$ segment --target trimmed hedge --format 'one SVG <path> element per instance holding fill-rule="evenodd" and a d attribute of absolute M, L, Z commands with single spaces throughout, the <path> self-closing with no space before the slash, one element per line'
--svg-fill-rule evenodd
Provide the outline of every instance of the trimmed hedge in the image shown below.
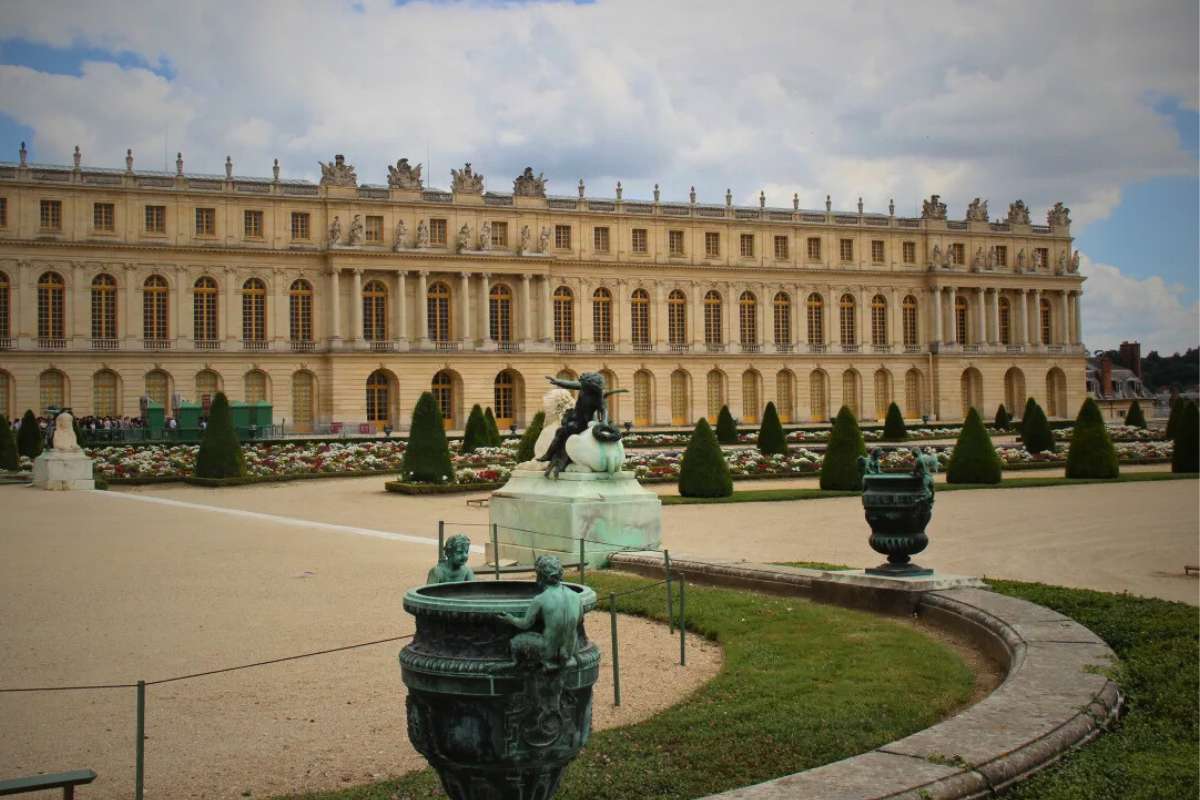
<path fill-rule="evenodd" d="M 1043 409 L 1032 397 L 1028 399 L 1020 425 L 1020 430 L 1023 446 L 1030 454 L 1049 451 L 1053 452 L 1055 448 L 1053 434 Z"/>
<path fill-rule="evenodd" d="M 535 458 L 534 447 L 545 426 L 545 411 L 538 411 L 520 439 L 515 461 L 519 464 Z"/>
<path fill-rule="evenodd" d="M 1076 419 L 1069 446 L 1065 475 L 1069 478 L 1096 478 L 1109 479 L 1119 477 L 1119 466 L 1116 452 L 1099 409 L 1094 400 L 1088 397 L 1084 402 Z"/>
<path fill-rule="evenodd" d="M 702 417 L 697 423 L 688 445 L 682 457 L 678 482 L 679 495 L 687 497 L 727 497 L 733 493 L 732 479 L 721 448 L 707 420 Z"/>
<path fill-rule="evenodd" d="M 1166 427 L 1165 434 L 1166 439 L 1174 440 L 1175 435 L 1180 416 L 1187 402 L 1183 398 L 1177 397 L 1169 403 L 1170 411 Z"/>
<path fill-rule="evenodd" d="M 209 412 L 207 426 L 201 438 L 193 475 L 198 478 L 220 479 L 229 478 L 246 478 L 246 472 L 244 455 L 233 425 L 228 400 L 224 392 L 217 392 L 213 399 Z"/>
<path fill-rule="evenodd" d="M 826 490 L 862 491 L 862 476 L 859 470 L 858 457 L 868 454 L 855 417 L 848 407 L 843 405 L 836 416 L 820 473 L 820 488 Z"/>
<path fill-rule="evenodd" d="M 27 409 L 22 418 L 17 437 L 17 448 L 20 455 L 33 459 L 40 455 L 43 449 L 42 434 L 36 418 L 31 410 Z"/>
<path fill-rule="evenodd" d="M 994 421 L 994 427 L 998 430 L 1007 430 L 1012 422 L 1012 419 L 1003 403 L 998 406 Z"/>
<path fill-rule="evenodd" d="M 1189 401 L 1178 404 L 1182 406 L 1177 423 L 1173 441 L 1172 472 L 1181 473 L 1189 473 L 1200 472 L 1200 409 L 1195 402 Z"/>
<path fill-rule="evenodd" d="M 413 410 L 408 443 L 403 454 L 402 473 L 407 480 L 425 483 L 445 483 L 454 481 L 454 471 L 445 434 L 443 417 L 436 400 L 430 392 L 423 392 Z"/>
<path fill-rule="evenodd" d="M 479 404 L 474 404 L 471 409 L 464 431 L 461 450 L 462 453 L 470 453 L 481 447 L 490 446 L 491 437 L 482 408 Z"/>
<path fill-rule="evenodd" d="M 977 411 L 971 407 L 953 451 L 947 470 L 947 482 L 957 484 L 997 484 L 1001 482 L 1003 465 L 996 451 Z"/>
<path fill-rule="evenodd" d="M 758 435 L 757 448 L 762 453 L 767 455 L 780 454 L 787 455 L 788 447 L 785 434 L 774 401 L 768 403 L 764 411 L 763 418 Z"/>
<path fill-rule="evenodd" d="M 882 441 L 891 441 L 895 442 L 907 440 L 908 436 L 901 412 L 897 404 L 893 401 L 889 406 L 886 415 L 882 437 Z"/>
<path fill-rule="evenodd" d="M 504 482 L 491 482 L 443 484 L 419 483 L 408 482 L 399 480 L 385 481 L 385 491 L 409 495 L 449 494 L 496 490 L 503 486 Z"/>
<path fill-rule="evenodd" d="M 1125 416 L 1125 424 L 1129 426 L 1135 426 L 1143 429 L 1147 428 L 1147 422 L 1143 412 L 1138 401 L 1135 399 L 1132 403 Z"/>
<path fill-rule="evenodd" d="M 719 411 L 716 427 L 716 438 L 719 443 L 724 444 L 736 444 L 738 440 L 738 433 L 736 423 L 731 414 L 727 405 L 723 405 Z"/>
<path fill-rule="evenodd" d="M 487 424 L 488 438 L 488 446 L 497 447 L 501 445 L 502 440 L 492 408 L 490 406 L 485 409 L 484 419 Z"/>
<path fill-rule="evenodd" d="M 19 469 L 19 458 L 16 441 L 6 416 L 0 413 L 0 470 L 15 471 Z"/>

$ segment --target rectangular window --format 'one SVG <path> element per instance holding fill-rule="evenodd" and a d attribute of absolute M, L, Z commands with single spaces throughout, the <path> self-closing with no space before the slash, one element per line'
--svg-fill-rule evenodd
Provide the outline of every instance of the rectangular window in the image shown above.
<path fill-rule="evenodd" d="M 609 227 L 596 227 L 594 230 L 594 251 L 600 253 L 605 253 L 609 252 Z"/>
<path fill-rule="evenodd" d="M 904 263 L 909 264 L 915 263 L 916 259 L 916 243 L 909 241 L 904 242 L 902 247 Z"/>
<path fill-rule="evenodd" d="M 306 212 L 292 212 L 291 217 L 291 238 L 294 240 L 306 240 L 310 239 L 311 232 L 310 221 L 310 214 Z"/>
<path fill-rule="evenodd" d="M 244 210 L 244 234 L 245 238 L 261 239 L 263 236 L 263 222 L 264 216 L 262 210 Z"/>
<path fill-rule="evenodd" d="M 383 216 L 374 216 L 368 215 L 365 220 L 365 226 L 364 235 L 365 241 L 374 242 L 383 242 Z"/>
<path fill-rule="evenodd" d="M 111 232 L 115 230 L 115 206 L 111 203 L 95 203 L 93 207 L 93 229 L 97 231 Z"/>
<path fill-rule="evenodd" d="M 1049 252 L 1048 248 L 1036 248 L 1035 253 L 1035 262 L 1039 268 L 1044 268 L 1049 266 Z"/>
<path fill-rule="evenodd" d="M 215 208 L 195 208 L 195 232 L 197 236 L 215 236 Z"/>
<path fill-rule="evenodd" d="M 145 208 L 145 232 L 150 233 L 166 233 L 165 227 L 166 206 L 148 205 Z"/>
<path fill-rule="evenodd" d="M 1007 246 L 995 246 L 995 258 L 996 266 L 1005 267 L 1007 266 Z"/>
<path fill-rule="evenodd" d="M 431 245 L 447 245 L 447 219 L 442 219 L 431 218 L 429 226 Z"/>
<path fill-rule="evenodd" d="M 631 248 L 633 253 L 644 254 L 648 252 L 648 238 L 646 229 L 636 228 L 632 230 Z"/>
<path fill-rule="evenodd" d="M 569 250 L 571 247 L 571 227 L 568 225 L 555 225 L 555 248 L 561 250 Z"/>
<path fill-rule="evenodd" d="M 717 232 L 705 232 L 705 258 L 715 258 L 720 256 L 720 234 Z"/>
<path fill-rule="evenodd" d="M 0 227 L 7 227 L 7 197 L 0 197 Z"/>
<path fill-rule="evenodd" d="M 739 252 L 741 257 L 746 258 L 754 257 L 754 234 L 741 234 L 739 240 Z"/>
<path fill-rule="evenodd" d="M 40 204 L 40 227 L 44 230 L 61 230 L 62 226 L 62 205 L 60 200 L 42 200 Z"/>
<path fill-rule="evenodd" d="M 508 247 L 508 229 L 507 222 L 503 221 L 494 221 L 491 225 L 491 245 L 495 247 Z"/>
<path fill-rule="evenodd" d="M 685 254 L 684 249 L 684 236 L 683 231 L 677 230 L 672 230 L 668 232 L 669 255 L 674 256 L 682 256 Z"/>
<path fill-rule="evenodd" d="M 853 245 L 854 243 L 852 239 L 840 239 L 840 259 L 844 262 L 849 262 L 853 260 Z"/>
<path fill-rule="evenodd" d="M 871 244 L 872 262 L 876 264 L 882 264 L 885 260 L 885 252 L 884 241 L 880 240 L 873 240 Z"/>
<path fill-rule="evenodd" d="M 950 245 L 950 254 L 952 264 L 959 265 L 963 265 L 965 262 L 965 245 L 961 243 L 954 243 Z"/>
<path fill-rule="evenodd" d="M 777 260 L 787 260 L 789 257 L 789 242 L 787 236 L 774 236 L 774 255 Z"/>
<path fill-rule="evenodd" d="M 807 240 L 807 256 L 810 261 L 821 261 L 821 239 L 818 237 L 809 237 Z"/>

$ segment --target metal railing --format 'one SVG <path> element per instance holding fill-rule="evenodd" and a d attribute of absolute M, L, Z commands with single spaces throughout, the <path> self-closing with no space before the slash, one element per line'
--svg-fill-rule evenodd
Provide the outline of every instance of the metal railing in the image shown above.
<path fill-rule="evenodd" d="M 213 351 L 220 350 L 222 345 L 221 340 L 215 339 L 196 339 L 194 342 L 194 349 L 200 351 Z"/>
<path fill-rule="evenodd" d="M 143 339 L 143 349 L 147 351 L 163 351 L 170 350 L 172 346 L 172 340 L 163 338 L 163 339 L 152 338 L 150 339 Z"/>
<path fill-rule="evenodd" d="M 496 343 L 497 351 L 509 353 L 521 352 L 522 346 L 520 342 L 512 341 L 497 341 Z"/>
<path fill-rule="evenodd" d="M 268 351 L 270 348 L 270 341 L 263 339 L 242 339 L 242 347 L 243 351 Z"/>
<path fill-rule="evenodd" d="M 669 352 L 679 354 L 690 352 L 690 344 L 684 343 L 669 343 L 668 348 L 669 348 Z"/>
<path fill-rule="evenodd" d="M 566 342 L 556 341 L 554 344 L 555 351 L 562 353 L 573 353 L 577 351 L 577 344 L 574 342 Z"/>
<path fill-rule="evenodd" d="M 762 353 L 762 344 L 742 343 L 739 350 L 743 353 Z"/>
<path fill-rule="evenodd" d="M 292 352 L 313 352 L 315 348 L 315 342 L 308 340 L 290 340 L 289 344 Z"/>
<path fill-rule="evenodd" d="M 119 340 L 115 338 L 92 338 L 90 341 L 90 349 L 96 351 L 113 351 L 119 349 Z"/>
<path fill-rule="evenodd" d="M 371 352 L 395 352 L 395 342 L 388 340 L 373 340 L 369 342 L 369 348 Z"/>
<path fill-rule="evenodd" d="M 846 353 L 857 353 L 861 352 L 861 346 L 857 344 L 853 344 L 843 343 L 841 346 L 841 352 Z"/>
<path fill-rule="evenodd" d="M 65 338 L 53 337 L 37 337 L 37 345 L 39 349 L 60 350 L 65 349 L 66 343 Z"/>

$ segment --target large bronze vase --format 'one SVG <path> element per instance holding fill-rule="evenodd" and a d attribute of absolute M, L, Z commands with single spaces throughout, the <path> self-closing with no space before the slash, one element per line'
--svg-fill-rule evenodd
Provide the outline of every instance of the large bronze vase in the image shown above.
<path fill-rule="evenodd" d="M 929 545 L 925 529 L 931 518 L 932 508 L 932 492 L 927 489 L 924 478 L 918 474 L 885 474 L 864 474 L 863 504 L 867 521 L 871 529 L 869 544 L 877 552 L 887 557 L 887 562 L 877 567 L 865 570 L 869 574 L 899 576 L 930 575 L 932 571 L 911 563 L 911 556 L 923 551 Z"/>
<path fill-rule="evenodd" d="M 582 617 L 577 630 L 578 650 L 574 664 L 550 671 L 520 667 L 511 659 L 509 642 L 520 631 L 497 617 L 502 612 L 522 617 L 539 588 L 536 583 L 520 581 L 481 581 L 421 586 L 406 593 L 403 608 L 416 617 L 416 636 L 400 653 L 401 676 L 407 687 L 408 738 L 438 773 L 450 800 L 548 800 L 556 791 L 564 770 L 588 739 L 591 725 L 592 689 L 599 673 L 600 651 L 586 637 Z M 590 588 L 574 584 L 563 584 L 580 594 L 583 612 L 595 607 L 596 595 Z"/>

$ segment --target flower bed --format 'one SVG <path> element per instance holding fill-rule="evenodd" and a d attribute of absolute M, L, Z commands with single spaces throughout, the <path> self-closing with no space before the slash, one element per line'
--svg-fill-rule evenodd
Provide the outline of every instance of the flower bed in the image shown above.
<path fill-rule="evenodd" d="M 1146 429 L 1135 426 L 1119 425 L 1110 425 L 1106 427 L 1113 443 L 1152 442 L 1165 442 L 1164 431 Z M 1072 434 L 1072 429 L 1054 429 L 1053 434 L 1056 442 L 1069 442 Z"/>

